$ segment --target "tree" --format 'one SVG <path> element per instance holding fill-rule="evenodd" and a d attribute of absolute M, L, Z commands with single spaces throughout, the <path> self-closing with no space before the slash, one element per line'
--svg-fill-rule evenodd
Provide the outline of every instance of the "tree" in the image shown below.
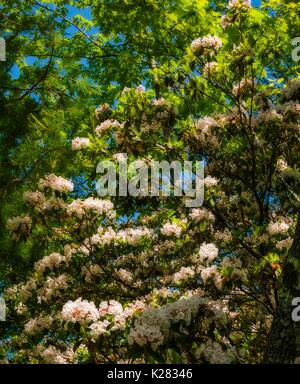
<path fill-rule="evenodd" d="M 102 27 L 99 42 L 107 49 L 111 43 L 112 63 L 120 67 L 119 75 L 114 78 L 117 84 L 107 89 L 115 96 L 123 86 L 130 85 L 117 98 L 97 109 L 93 135 L 88 123 L 81 127 L 81 137 L 72 138 L 74 156 L 65 173 L 72 181 L 50 173 L 40 179 L 37 191 L 25 192 L 24 199 L 28 208 L 27 215 L 11 218 L 7 225 L 14 242 L 20 242 L 26 255 L 22 276 L 6 288 L 10 322 L 14 322 L 13 337 L 2 347 L 5 357 L 10 350 L 12 360 L 19 362 L 208 362 L 262 362 L 294 362 L 298 354 L 297 325 L 291 322 L 291 299 L 299 293 L 298 231 L 295 227 L 298 210 L 299 160 L 297 156 L 299 137 L 299 79 L 293 79 L 297 66 L 287 55 L 292 51 L 290 28 L 296 6 L 292 1 L 284 5 L 271 0 L 260 10 L 252 9 L 247 1 L 230 1 L 224 15 L 224 1 L 213 9 L 208 2 L 181 2 L 149 1 L 145 2 L 115 1 L 94 5 L 93 15 Z M 206 167 L 204 207 L 188 209 L 182 197 L 157 198 L 116 196 L 102 201 L 94 191 L 95 167 L 99 161 L 112 160 L 121 167 L 123 153 L 128 153 L 128 161 L 143 160 L 148 165 L 155 161 L 204 160 Z M 103 67 L 100 78 L 106 76 L 112 82 L 113 66 Z M 190 24 L 193 17 L 204 24 Z M 122 67 L 125 57 L 133 60 Z M 53 128 L 60 124 L 54 119 Z"/>

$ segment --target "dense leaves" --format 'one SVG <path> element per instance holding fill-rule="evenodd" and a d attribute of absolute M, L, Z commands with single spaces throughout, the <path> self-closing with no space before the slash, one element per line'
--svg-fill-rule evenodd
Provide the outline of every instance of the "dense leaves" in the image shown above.
<path fill-rule="evenodd" d="M 8 312 L 1 349 L 3 361 L 27 363 L 110 362 L 259 363 L 268 358 L 279 314 L 286 313 L 290 320 L 289 302 L 299 291 L 299 257 L 296 239 L 291 252 L 299 206 L 299 65 L 292 60 L 294 21 L 299 12 L 294 2 L 265 1 L 259 9 L 249 6 L 249 1 L 140 1 L 121 0 L 94 2 L 21 2 L 13 8 L 1 3 L 1 12 L 16 23 L 4 23 L 9 59 L 1 76 L 6 86 L 1 97 L 3 108 L 1 143 L 6 148 L 3 152 L 3 221 L 8 219 L 2 238 L 5 266 L 3 276 Z M 205 161 L 205 199 L 202 208 L 186 208 L 186 197 L 115 196 L 102 199 L 95 193 L 96 167 L 99 161 L 112 160 L 120 170 L 124 152 L 130 161 L 141 160 L 150 165 L 155 161 Z M 283 362 L 294 362 L 299 354 L 297 342 L 288 346 Z M 288 340 L 294 339 L 298 330 L 291 325 Z M 75 5 L 82 10 L 77 15 L 69 7 Z M 20 74 L 16 79 L 12 64 L 18 66 Z M 293 275 L 293 287 L 286 283 Z"/>

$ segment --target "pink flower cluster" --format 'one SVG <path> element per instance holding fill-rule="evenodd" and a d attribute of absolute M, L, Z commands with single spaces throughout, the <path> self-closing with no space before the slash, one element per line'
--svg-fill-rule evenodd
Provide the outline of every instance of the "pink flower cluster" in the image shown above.
<path fill-rule="evenodd" d="M 108 104 L 106 103 L 104 104 L 99 107 L 95 109 L 95 115 L 96 119 L 100 119 L 104 114 L 110 110 L 110 108 Z"/>
<path fill-rule="evenodd" d="M 178 225 L 176 223 L 172 223 L 166 222 L 160 230 L 163 235 L 168 237 L 173 236 L 175 236 L 179 238 L 181 234 L 182 230 L 182 228 Z"/>
<path fill-rule="evenodd" d="M 109 130 L 112 128 L 116 128 L 120 129 L 124 127 L 124 124 L 119 123 L 117 120 L 108 119 L 103 122 L 95 128 L 95 131 L 98 136 L 102 136 L 104 134 Z"/>
<path fill-rule="evenodd" d="M 50 174 L 45 177 L 45 178 L 40 180 L 38 185 L 40 190 L 44 190 L 48 188 L 52 190 L 57 192 L 64 193 L 73 191 L 74 187 L 73 183 L 71 181 L 64 178 L 60 176 L 56 176 L 55 174 Z"/>
<path fill-rule="evenodd" d="M 89 147 L 90 143 L 90 140 L 87 138 L 86 138 L 77 137 L 72 140 L 72 150 L 75 151 L 83 149 Z"/>
<path fill-rule="evenodd" d="M 191 49 L 194 53 L 200 50 L 204 50 L 204 54 L 205 53 L 209 51 L 206 51 L 211 49 L 214 51 L 210 52 L 212 54 L 217 51 L 222 47 L 222 41 L 216 36 L 209 35 L 204 37 L 195 39 L 192 43 L 191 45 Z"/>
<path fill-rule="evenodd" d="M 228 4 L 228 8 L 231 9 L 239 6 L 247 8 L 250 8 L 251 6 L 251 0 L 230 0 Z"/>
<path fill-rule="evenodd" d="M 68 301 L 63 307 L 61 314 L 64 321 L 73 323 L 80 322 L 78 323 L 92 322 L 96 321 L 100 316 L 99 312 L 94 303 L 84 300 L 80 297 L 75 301 Z"/>
<path fill-rule="evenodd" d="M 175 284 L 179 284 L 183 281 L 188 279 L 189 278 L 194 276 L 195 275 L 195 271 L 190 267 L 181 267 L 180 271 L 175 273 L 173 277 L 174 282 Z"/>
<path fill-rule="evenodd" d="M 30 217 L 26 215 L 27 216 L 22 217 L 18 216 L 9 218 L 7 221 L 7 228 L 11 233 L 12 238 L 16 240 L 18 239 L 20 234 L 24 233 L 28 233 L 31 229 L 32 221 Z"/>
<path fill-rule="evenodd" d="M 113 210 L 113 203 L 109 200 L 102 200 L 94 197 L 90 197 L 84 200 L 77 199 L 75 200 L 67 206 L 67 213 L 70 215 L 74 214 L 78 217 L 81 218 L 86 215 L 89 211 L 93 211 L 100 215 L 105 215 L 111 218 L 115 218 L 115 213 Z"/>

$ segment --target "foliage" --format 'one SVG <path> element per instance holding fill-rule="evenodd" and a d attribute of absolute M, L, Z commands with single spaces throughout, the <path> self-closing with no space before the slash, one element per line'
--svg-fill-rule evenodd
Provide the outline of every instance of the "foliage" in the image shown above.
<path fill-rule="evenodd" d="M 4 236 L 3 242 L 12 255 L 6 262 L 5 274 L 8 321 L 5 326 L 6 338 L 1 347 L 2 359 L 21 363 L 56 362 L 237 363 L 262 362 L 272 321 L 279 305 L 283 270 L 295 231 L 295 221 L 299 206 L 298 194 L 299 180 L 299 93 L 298 64 L 291 61 L 293 21 L 299 12 L 294 2 L 267 1 L 260 10 L 247 6 L 247 1 L 216 2 L 180 0 L 171 2 L 166 0 L 131 1 L 127 0 L 93 2 L 76 0 L 76 7 L 91 7 L 92 22 L 78 15 L 69 20 L 66 7 L 72 2 L 56 1 L 50 4 L 33 2 L 24 8 L 25 15 L 11 14 L 12 20 L 21 17 L 23 33 L 27 18 L 37 17 L 38 32 L 51 21 L 52 33 L 45 33 L 45 41 L 40 40 L 33 27 L 34 40 L 20 32 L 19 62 L 22 75 L 16 82 L 17 87 L 28 87 L 38 79 L 43 88 L 35 88 L 31 100 L 21 96 L 17 116 L 26 120 L 27 131 L 15 150 L 6 157 L 22 166 L 15 174 L 23 181 L 21 187 L 12 190 L 3 215 L 9 218 L 6 234 L 10 233 L 11 241 Z M 113 197 L 109 200 L 100 200 L 95 194 L 96 166 L 100 160 L 113 160 L 117 163 L 121 153 L 127 153 L 129 162 L 137 159 L 146 161 L 205 160 L 206 170 L 204 207 L 191 209 L 185 207 L 185 197 Z M 27 67 L 23 61 L 32 43 L 36 44 L 35 53 L 49 57 L 46 67 L 39 62 Z M 24 115 L 24 102 L 37 106 L 39 112 L 32 112 Z M 70 41 L 66 36 L 66 28 L 77 25 Z M 5 126 L 14 117 L 7 112 Z M 94 116 L 91 109 L 101 103 Z M 1 96 L 11 102 L 11 94 Z M 53 173 L 73 180 L 57 178 Z"/>

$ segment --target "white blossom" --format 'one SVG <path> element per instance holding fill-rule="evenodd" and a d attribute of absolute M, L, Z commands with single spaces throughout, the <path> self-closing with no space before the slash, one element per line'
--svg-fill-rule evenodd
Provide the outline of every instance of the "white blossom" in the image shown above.
<path fill-rule="evenodd" d="M 57 267 L 63 262 L 66 260 L 65 256 L 62 255 L 58 253 L 54 252 L 49 255 L 42 258 L 42 259 L 35 263 L 35 270 L 40 273 L 43 273 L 48 267 L 51 271 L 54 267 Z"/>
<path fill-rule="evenodd" d="M 169 237 L 174 235 L 179 238 L 182 230 L 180 226 L 179 227 L 176 223 L 172 223 L 166 222 L 160 230 L 162 234 Z"/>
<path fill-rule="evenodd" d="M 77 137 L 72 140 L 72 150 L 75 151 L 83 149 L 89 147 L 90 143 L 90 140 L 87 138 L 86 138 Z"/>
<path fill-rule="evenodd" d="M 165 99 L 162 97 L 158 99 L 154 99 L 152 102 L 153 105 L 157 107 L 162 107 L 166 105 L 167 105 L 167 103 L 166 99 Z"/>
<path fill-rule="evenodd" d="M 209 62 L 205 64 L 203 68 L 203 72 L 206 76 L 210 76 L 216 72 L 218 65 L 218 63 L 216 62 Z"/>
<path fill-rule="evenodd" d="M 268 224 L 267 231 L 268 231 L 270 235 L 283 234 L 284 234 L 288 231 L 290 226 L 286 222 L 282 221 L 278 221 L 276 222 L 272 222 Z"/>
<path fill-rule="evenodd" d="M 239 83 L 234 86 L 232 90 L 232 94 L 236 97 L 238 97 L 247 90 L 249 90 L 252 86 L 253 84 L 251 79 L 247 79 L 243 78 Z"/>
<path fill-rule="evenodd" d="M 209 211 L 205 208 L 193 208 L 189 216 L 190 219 L 195 221 L 198 222 L 202 220 L 214 221 L 215 220 L 215 216 Z"/>
<path fill-rule="evenodd" d="M 105 334 L 108 326 L 111 323 L 107 320 L 102 320 L 104 321 L 98 321 L 94 323 L 89 327 L 92 331 L 93 339 L 96 340 L 100 337 L 98 336 Z"/>
<path fill-rule="evenodd" d="M 111 218 L 114 218 L 115 214 L 113 210 L 113 203 L 109 200 L 102 200 L 94 197 L 90 197 L 82 201 L 79 199 L 75 200 L 67 206 L 67 212 L 69 215 L 76 214 L 80 219 L 89 212 L 92 211 L 100 215 L 105 215 Z"/>
<path fill-rule="evenodd" d="M 82 300 L 82 298 L 79 298 L 75 301 L 69 301 L 63 306 L 62 313 L 62 317 L 66 322 L 70 322 L 74 323 L 77 322 L 81 323 L 88 322 L 95 322 L 99 317 L 99 312 L 96 307 L 94 303 L 86 300 Z"/>
<path fill-rule="evenodd" d="M 174 282 L 175 284 L 179 284 L 183 281 L 188 279 L 189 278 L 194 276 L 195 275 L 195 271 L 190 267 L 181 267 L 180 271 L 175 273 L 173 277 Z"/>
<path fill-rule="evenodd" d="M 218 184 L 218 180 L 217 179 L 210 176 L 208 176 L 204 178 L 204 185 L 209 188 L 217 185 Z"/>
<path fill-rule="evenodd" d="M 216 36 L 209 35 L 204 37 L 195 39 L 192 43 L 191 46 L 192 51 L 195 52 L 201 49 L 213 49 L 214 51 L 218 51 L 222 46 L 222 41 Z"/>
<path fill-rule="evenodd" d="M 71 348 L 69 348 L 65 351 L 63 352 L 54 346 L 50 345 L 52 346 L 47 347 L 41 354 L 46 364 L 68 364 L 72 363 L 75 354 Z"/>
<path fill-rule="evenodd" d="M 207 243 L 205 242 L 200 246 L 199 253 L 201 261 L 208 261 L 209 263 L 213 261 L 218 255 L 218 248 L 212 243 Z"/>
<path fill-rule="evenodd" d="M 116 120 L 108 119 L 103 122 L 95 128 L 95 131 L 98 136 L 102 136 L 104 134 L 109 130 L 112 128 L 116 128 L 119 129 L 123 128 L 124 125 L 120 123 Z"/>
<path fill-rule="evenodd" d="M 251 6 L 251 0 L 230 0 L 228 4 L 228 7 L 229 9 L 234 8 L 238 6 L 240 6 L 246 8 L 250 8 Z"/>
<path fill-rule="evenodd" d="M 33 191 L 35 192 L 30 191 L 26 191 L 25 193 L 24 191 L 23 198 L 24 202 L 25 202 L 35 207 L 39 208 L 43 208 L 46 200 L 44 195 L 42 192 L 38 191 Z"/>
<path fill-rule="evenodd" d="M 74 187 L 73 183 L 70 181 L 60 176 L 56 176 L 55 174 L 50 174 L 45 177 L 45 178 L 40 180 L 39 183 L 39 189 L 42 190 L 49 188 L 53 190 L 54 191 L 62 193 L 69 192 L 73 191 Z"/>
<path fill-rule="evenodd" d="M 31 231 L 32 221 L 30 217 L 26 215 L 27 216 L 19 217 L 21 216 L 12 217 L 7 220 L 7 229 L 10 231 L 12 239 L 17 240 L 18 240 L 21 234 L 24 234 L 29 233 L 30 229 Z"/>
<path fill-rule="evenodd" d="M 95 110 L 95 115 L 96 119 L 100 119 L 106 112 L 110 110 L 110 108 L 108 104 L 106 103 L 102 105 L 96 109 Z"/>

